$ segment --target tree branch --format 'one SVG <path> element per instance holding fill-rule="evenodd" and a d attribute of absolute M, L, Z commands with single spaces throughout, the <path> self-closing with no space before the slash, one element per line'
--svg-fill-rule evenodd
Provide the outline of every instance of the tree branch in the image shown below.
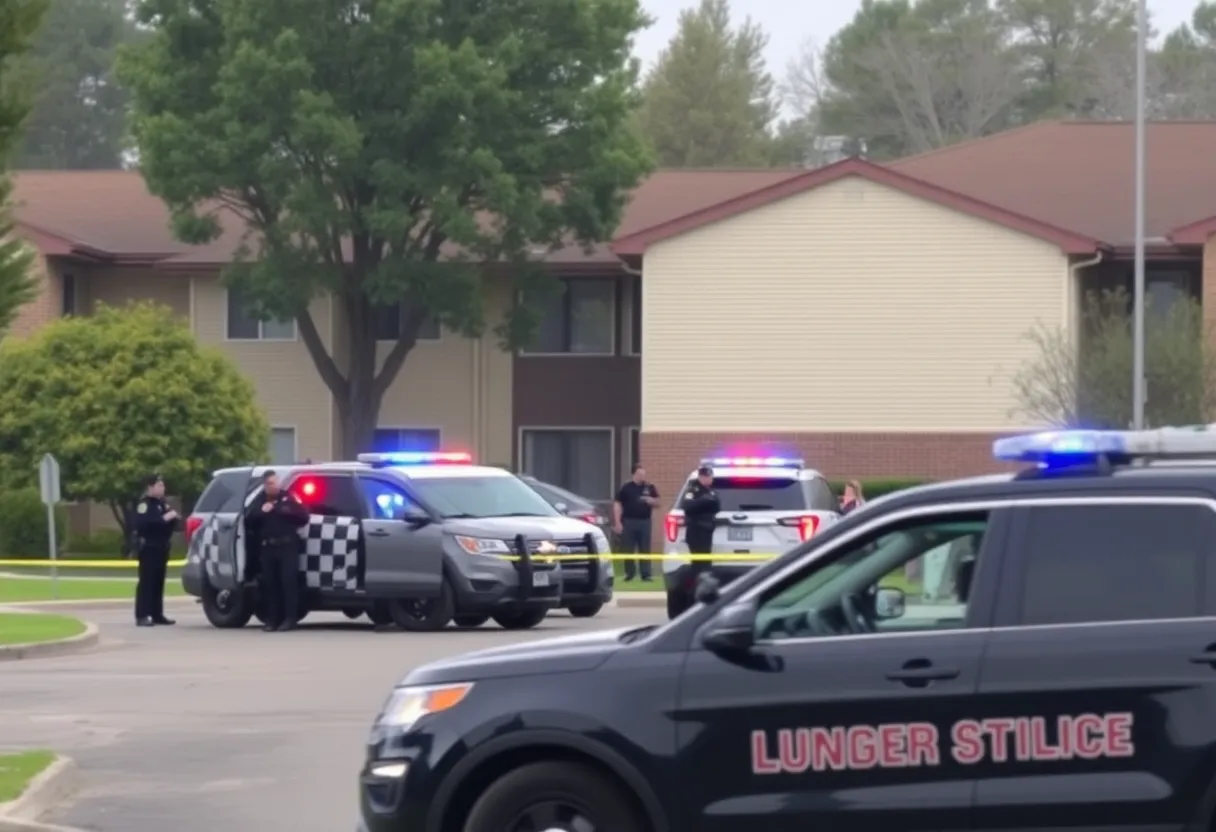
<path fill-rule="evenodd" d="M 339 369 L 324 344 L 309 310 L 305 309 L 296 315 L 296 319 L 302 339 L 322 378 L 333 395 L 344 399 L 348 393 L 348 381 Z"/>

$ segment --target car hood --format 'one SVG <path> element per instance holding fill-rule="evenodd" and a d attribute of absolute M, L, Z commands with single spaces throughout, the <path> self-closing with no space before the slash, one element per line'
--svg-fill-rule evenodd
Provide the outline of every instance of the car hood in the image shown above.
<path fill-rule="evenodd" d="M 459 655 L 420 666 L 401 679 L 400 685 L 428 685 L 527 675 L 590 671 L 597 668 L 622 647 L 621 635 L 637 627 L 630 627 L 564 636 L 485 649 Z"/>
<path fill-rule="evenodd" d="M 550 517 L 510 517 L 449 520 L 444 525 L 444 529 L 454 534 L 510 540 L 521 533 L 529 540 L 577 539 L 598 530 L 596 526 L 573 517 L 554 516 Z"/>

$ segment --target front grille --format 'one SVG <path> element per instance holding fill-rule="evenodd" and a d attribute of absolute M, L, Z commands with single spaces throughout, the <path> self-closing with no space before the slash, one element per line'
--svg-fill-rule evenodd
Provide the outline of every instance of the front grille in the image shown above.
<path fill-rule="evenodd" d="M 548 568 L 550 564 L 561 565 L 563 584 L 566 591 L 577 592 L 589 592 L 595 589 L 592 577 L 597 558 L 593 557 L 572 559 L 571 555 L 594 555 L 594 546 L 585 538 L 568 540 L 549 540 L 559 551 L 542 553 L 538 552 L 541 541 L 528 541 L 529 550 L 535 557 L 533 562 L 537 569 Z M 551 562 L 545 559 L 550 555 L 555 558 Z"/>
<path fill-rule="evenodd" d="M 541 542 L 548 542 L 553 544 L 559 551 L 551 553 L 547 552 L 544 554 L 570 555 L 571 554 L 586 554 L 591 551 L 584 540 L 578 539 L 579 540 L 555 541 L 529 541 L 528 546 L 530 554 L 539 554 L 539 550 Z"/>

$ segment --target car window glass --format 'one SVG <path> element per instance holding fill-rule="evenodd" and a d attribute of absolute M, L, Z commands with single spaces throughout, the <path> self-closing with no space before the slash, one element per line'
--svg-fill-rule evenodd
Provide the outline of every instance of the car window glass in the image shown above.
<path fill-rule="evenodd" d="M 963 628 L 971 583 L 988 521 L 987 513 L 968 513 L 901 522 L 846 545 L 839 555 L 808 564 L 806 569 L 764 595 L 758 610 L 756 638 L 767 640 L 874 633 Z"/>
<path fill-rule="evenodd" d="M 1034 625 L 1185 618 L 1199 615 L 1202 608 L 1203 567 L 1206 553 L 1212 545 L 1203 535 L 1207 509 L 1201 506 L 1124 504 L 1039 507 L 1029 509 L 1024 547 L 1020 623 Z"/>
<path fill-rule="evenodd" d="M 809 509 L 816 511 L 839 512 L 839 503 L 826 480 L 820 477 L 816 477 L 807 482 L 809 497 Z"/>
<path fill-rule="evenodd" d="M 527 484 L 513 476 L 469 476 L 433 477 L 429 476 L 412 479 L 411 484 L 420 498 L 445 517 L 561 516 L 552 506 Z"/>
<path fill-rule="evenodd" d="M 194 507 L 195 512 L 209 513 L 227 510 L 228 511 L 237 511 L 244 482 L 248 480 L 248 474 L 243 472 L 223 472 L 214 478 L 208 485 Z"/>
<path fill-rule="evenodd" d="M 408 516 L 423 513 L 423 509 L 398 485 L 380 479 L 360 477 L 358 481 L 366 501 L 372 519 L 389 520 L 401 520 Z"/>
<path fill-rule="evenodd" d="M 757 511 L 799 511 L 808 509 L 807 500 L 799 480 L 788 477 L 758 478 L 744 477 L 718 476 L 713 479 L 713 487 L 718 493 L 722 513 Z M 679 508 L 683 495 L 694 488 L 697 483 L 696 477 L 688 480 L 683 490 L 677 494 L 675 507 Z"/>
<path fill-rule="evenodd" d="M 322 475 L 303 473 L 290 483 L 290 491 L 315 515 L 363 517 L 365 512 L 363 501 L 356 488 L 352 477 L 346 476 Z"/>

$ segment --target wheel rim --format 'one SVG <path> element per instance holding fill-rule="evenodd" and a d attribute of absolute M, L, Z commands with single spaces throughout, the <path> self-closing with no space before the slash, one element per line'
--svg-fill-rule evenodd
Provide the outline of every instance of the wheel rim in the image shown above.
<path fill-rule="evenodd" d="M 226 612 L 229 610 L 231 603 L 232 595 L 231 591 L 225 589 L 216 593 L 215 600 L 216 608 L 222 612 Z"/>
<path fill-rule="evenodd" d="M 421 621 L 427 619 L 434 610 L 435 600 L 430 600 L 414 599 L 400 602 L 400 606 L 403 612 L 410 618 Z"/>
<path fill-rule="evenodd" d="M 534 803 L 521 812 L 507 828 L 505 832 L 596 832 L 597 828 L 583 809 L 566 800 L 556 799 Z"/>

